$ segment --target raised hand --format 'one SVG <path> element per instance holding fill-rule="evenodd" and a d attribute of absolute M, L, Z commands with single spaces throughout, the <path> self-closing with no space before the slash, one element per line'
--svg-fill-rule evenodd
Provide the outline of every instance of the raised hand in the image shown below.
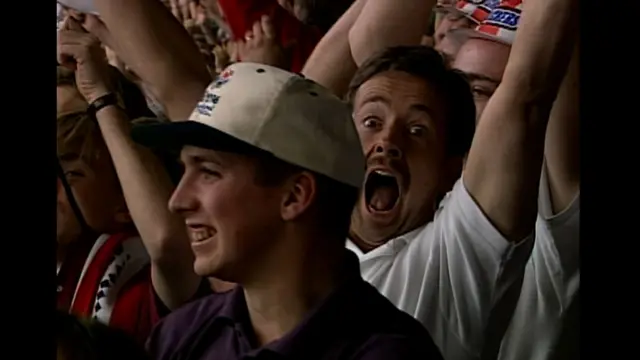
<path fill-rule="evenodd" d="M 82 13 L 78 11 L 70 9 L 66 9 L 65 14 L 72 18 L 77 23 L 86 31 L 97 37 L 100 42 L 105 46 L 113 48 L 114 44 L 112 39 L 111 34 L 105 25 L 100 18 L 96 15 L 92 14 L 88 14 Z"/>
<path fill-rule="evenodd" d="M 198 3 L 194 0 L 169 0 L 169 7 L 172 13 L 181 23 L 185 24 L 186 21 L 192 19 L 190 11 L 190 7 L 192 3 L 195 5 Z"/>
<path fill-rule="evenodd" d="M 236 43 L 241 61 L 259 63 L 283 68 L 287 68 L 288 59 L 286 55 L 286 50 L 290 48 L 292 44 L 287 44 L 286 46 L 282 46 L 276 36 L 276 32 L 273 24 L 269 17 L 263 16 L 260 21 L 254 23 L 252 30 L 247 32 L 244 41 L 240 40 Z"/>
<path fill-rule="evenodd" d="M 74 18 L 69 16 L 65 20 L 61 28 L 58 32 L 58 44 L 57 51 L 58 63 L 70 69 L 75 71 L 77 89 L 83 96 L 88 103 L 91 103 L 100 97 L 110 92 L 109 71 L 105 52 L 96 36 L 86 32 L 78 22 Z"/>

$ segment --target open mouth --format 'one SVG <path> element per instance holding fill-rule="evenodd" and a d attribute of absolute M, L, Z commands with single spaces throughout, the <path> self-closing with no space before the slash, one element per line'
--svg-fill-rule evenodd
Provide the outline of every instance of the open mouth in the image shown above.
<path fill-rule="evenodd" d="M 366 180 L 364 188 L 365 192 L 365 199 L 367 207 L 371 212 L 389 212 L 393 210 L 399 202 L 400 194 L 400 190 L 398 181 L 395 175 L 381 170 L 375 170 L 370 172 Z"/>
<path fill-rule="evenodd" d="M 215 235 L 215 231 L 208 227 L 201 225 L 188 225 L 191 240 L 192 244 L 204 242 L 210 239 Z"/>

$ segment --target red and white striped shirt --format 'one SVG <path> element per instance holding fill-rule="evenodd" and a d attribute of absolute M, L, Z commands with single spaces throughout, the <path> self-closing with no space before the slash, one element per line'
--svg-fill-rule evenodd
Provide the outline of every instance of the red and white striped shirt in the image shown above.
<path fill-rule="evenodd" d="M 82 242 L 69 252 L 58 273 L 58 285 L 57 294 L 58 308 L 83 317 L 91 317 L 105 324 L 121 329 L 137 340 L 140 344 L 144 343 L 153 326 L 159 319 L 154 302 L 155 298 L 150 275 L 150 259 L 140 238 L 136 235 L 121 233 L 112 235 L 103 234 L 94 242 Z"/>

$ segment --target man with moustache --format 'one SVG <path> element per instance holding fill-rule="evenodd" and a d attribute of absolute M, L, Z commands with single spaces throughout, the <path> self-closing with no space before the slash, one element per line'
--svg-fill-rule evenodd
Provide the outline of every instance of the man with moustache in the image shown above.
<path fill-rule="evenodd" d="M 363 180 L 364 162 L 357 134 L 347 106 L 324 88 L 300 76 L 266 65 L 239 63 L 228 68 L 207 89 L 188 121 L 151 125 L 133 130 L 134 138 L 143 143 L 180 149 L 185 172 L 169 203 L 170 210 L 185 217 L 195 258 L 194 268 L 199 276 L 211 276 L 239 284 L 233 291 L 213 295 L 187 305 L 165 318 L 150 337 L 149 352 L 156 359 L 195 359 L 208 358 L 227 359 L 284 357 L 297 359 L 442 359 L 427 332 L 417 321 L 398 309 L 361 278 L 356 256 L 345 249 L 344 242 L 349 228 L 351 213 Z"/>
<path fill-rule="evenodd" d="M 520 43 L 514 45 L 509 64 L 497 92 L 484 110 L 461 178 L 440 203 L 440 198 L 449 190 L 466 150 L 461 124 L 473 126 L 473 115 L 460 122 L 460 110 L 471 105 L 471 94 L 453 96 L 441 61 L 430 60 L 433 55 L 420 48 L 392 48 L 364 62 L 368 56 L 390 44 L 400 44 L 419 34 L 420 28 L 403 40 L 396 34 L 385 35 L 397 24 L 382 19 L 402 19 L 403 23 L 409 21 L 406 16 L 420 16 L 419 5 L 428 8 L 428 3 L 400 8 L 396 3 L 380 1 L 368 4 L 350 33 L 351 51 L 360 68 L 352 83 L 354 116 L 368 159 L 367 175 L 361 196 L 354 213 L 349 247 L 359 255 L 364 276 L 399 307 L 418 318 L 429 330 L 446 358 L 457 359 L 480 358 L 484 348 L 485 332 L 492 311 L 522 274 L 530 252 L 537 211 L 538 188 L 549 113 L 569 58 L 564 48 L 571 47 L 569 29 L 575 19 L 575 2 L 562 0 L 528 2 L 532 21 L 523 26 L 519 34 Z M 544 29 L 551 34 L 543 42 L 535 37 Z"/>
<path fill-rule="evenodd" d="M 523 232 L 504 236 L 460 179 L 463 159 L 469 150 L 474 133 L 475 112 L 472 96 L 463 77 L 448 68 L 439 54 L 433 49 L 420 46 L 390 48 L 362 65 L 354 77 L 349 98 L 354 105 L 354 118 L 367 160 L 367 172 L 360 198 L 354 210 L 348 248 L 358 255 L 363 276 L 398 307 L 412 315 L 425 325 L 446 359 L 475 359 L 481 350 L 487 316 L 500 296 L 514 281 L 517 271 L 505 272 L 505 267 L 514 268 L 523 267 L 532 245 L 532 234 Z"/>
<path fill-rule="evenodd" d="M 359 256 L 363 277 L 401 309 L 414 316 L 427 328 L 446 359 L 477 359 L 482 350 L 487 319 L 494 305 L 517 277 L 519 268 L 523 268 L 532 246 L 532 236 L 528 232 L 507 239 L 486 215 L 486 211 L 460 181 L 463 159 L 469 151 L 475 128 L 475 108 L 468 84 L 459 74 L 449 69 L 437 51 L 422 46 L 386 48 L 387 44 L 418 43 L 420 28 L 410 29 L 403 24 L 413 21 L 418 23 L 434 6 L 423 1 L 406 2 L 407 7 L 398 7 L 394 1 L 368 2 L 349 34 L 351 54 L 359 69 L 352 81 L 349 98 L 354 107 L 354 118 L 368 161 L 368 170 L 361 197 L 354 211 L 350 236 L 347 246 Z M 405 36 L 388 31 L 394 26 L 405 26 Z"/>

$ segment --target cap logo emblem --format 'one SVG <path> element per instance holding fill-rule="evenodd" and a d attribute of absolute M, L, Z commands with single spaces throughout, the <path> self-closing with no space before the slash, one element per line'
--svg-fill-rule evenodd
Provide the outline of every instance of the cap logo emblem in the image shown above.
<path fill-rule="evenodd" d="M 221 78 L 227 80 L 232 76 L 233 76 L 234 72 L 232 69 L 228 69 L 224 71 L 220 74 L 220 76 Z"/>
<path fill-rule="evenodd" d="M 489 25 L 493 25 L 499 27 L 510 30 L 517 30 L 518 23 L 520 18 L 520 12 L 516 9 L 498 8 L 493 11 L 485 22 L 485 24 Z"/>
<path fill-rule="evenodd" d="M 198 104 L 196 108 L 197 112 L 201 115 L 206 116 L 211 116 L 212 112 L 221 97 L 217 95 L 209 88 L 206 92 L 202 100 Z"/>
<path fill-rule="evenodd" d="M 196 111 L 201 115 L 206 116 L 210 116 L 213 110 L 217 104 L 220 98 L 220 96 L 214 93 L 216 90 L 221 88 L 224 85 L 229 82 L 234 73 L 233 69 L 227 69 L 217 76 L 213 83 L 207 88 L 203 98 L 196 107 Z"/>

